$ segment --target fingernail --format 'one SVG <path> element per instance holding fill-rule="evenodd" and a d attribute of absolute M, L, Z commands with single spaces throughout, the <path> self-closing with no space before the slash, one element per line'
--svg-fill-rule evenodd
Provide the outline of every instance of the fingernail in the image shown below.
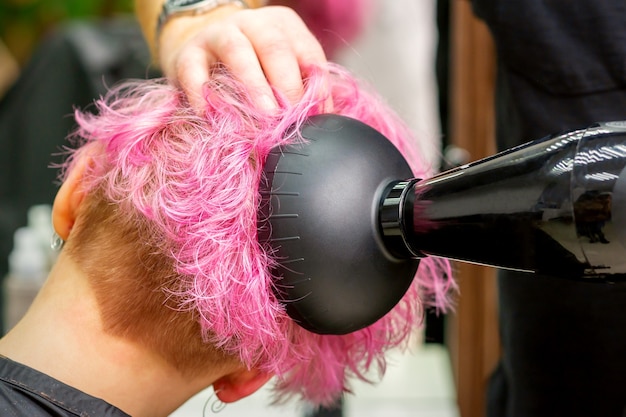
<path fill-rule="evenodd" d="M 278 106 L 274 98 L 266 95 L 264 95 L 260 97 L 260 104 L 261 108 L 269 112 L 273 112 L 278 109 Z"/>

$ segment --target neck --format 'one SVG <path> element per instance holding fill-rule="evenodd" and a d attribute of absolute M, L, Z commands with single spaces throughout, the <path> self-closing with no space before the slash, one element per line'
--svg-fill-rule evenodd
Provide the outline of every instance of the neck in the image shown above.
<path fill-rule="evenodd" d="M 95 298 L 85 278 L 69 256 L 61 254 L 48 279 L 26 315 L 0 342 L 0 353 L 16 361 L 33 368 L 86 393 L 104 400 L 135 417 L 150 416 L 167 416 L 193 395 L 208 386 L 221 375 L 203 375 L 192 380 L 183 377 L 174 367 L 153 351 L 128 340 L 110 335 L 104 331 Z"/>

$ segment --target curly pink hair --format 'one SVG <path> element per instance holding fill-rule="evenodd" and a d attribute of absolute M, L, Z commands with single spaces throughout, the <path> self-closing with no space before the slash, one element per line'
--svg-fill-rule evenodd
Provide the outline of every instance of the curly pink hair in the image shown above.
<path fill-rule="evenodd" d="M 266 156 L 275 146 L 301 140 L 296 134 L 284 136 L 291 126 L 302 124 L 308 116 L 321 113 L 329 94 L 332 98 L 335 112 L 361 120 L 383 133 L 406 157 L 418 177 L 426 172 L 411 144 L 412 136 L 407 127 L 382 100 L 343 68 L 329 63 L 329 68 L 316 68 L 307 80 L 303 99 L 294 105 L 281 100 L 281 111 L 269 115 L 253 106 L 246 89 L 225 70 L 217 69 L 205 89 L 206 113 L 200 116 L 191 108 L 180 90 L 162 80 L 127 81 L 115 87 L 103 98 L 96 102 L 97 113 L 76 111 L 75 116 L 79 126 L 75 136 L 82 144 L 64 164 L 64 174 L 71 170 L 78 155 L 87 152 L 91 160 L 84 177 L 86 191 L 97 189 L 122 212 L 128 212 L 146 219 L 151 229 L 153 249 L 171 261 L 178 283 L 165 289 L 181 311 L 192 311 L 199 322 L 203 339 L 248 365 L 275 374 L 277 400 L 282 401 L 295 395 L 315 404 L 330 404 L 349 388 L 348 378 L 352 376 L 367 380 L 372 369 L 382 375 L 386 365 L 385 354 L 390 348 L 406 346 L 410 335 L 421 323 L 425 304 L 445 309 L 455 288 L 447 262 L 434 259 L 422 259 L 415 281 L 399 304 L 383 318 L 365 329 L 341 336 L 313 334 L 300 327 L 288 317 L 273 293 L 272 267 L 276 262 L 257 240 L 257 212 L 261 199 L 258 189 Z"/>

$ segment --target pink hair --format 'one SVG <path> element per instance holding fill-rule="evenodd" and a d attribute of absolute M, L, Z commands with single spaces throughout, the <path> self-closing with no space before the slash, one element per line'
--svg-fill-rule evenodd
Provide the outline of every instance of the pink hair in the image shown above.
<path fill-rule="evenodd" d="M 294 106 L 283 99 L 280 113 L 271 115 L 254 108 L 245 88 L 223 70 L 216 71 L 206 89 L 206 114 L 200 117 L 191 109 L 181 91 L 161 80 L 128 81 L 116 87 L 96 103 L 97 114 L 76 111 L 79 128 L 75 136 L 86 145 L 76 151 L 64 166 L 66 174 L 78 154 L 86 151 L 93 160 L 85 176 L 85 187 L 103 189 L 107 198 L 122 209 L 147 217 L 161 243 L 157 249 L 173 260 L 180 282 L 171 295 L 177 297 L 181 309 L 196 311 L 204 340 L 238 357 L 243 363 L 277 375 L 276 398 L 281 401 L 296 394 L 315 404 L 330 404 L 349 388 L 347 379 L 352 375 L 368 381 L 368 373 L 373 367 L 381 377 L 386 365 L 385 352 L 394 347 L 406 347 L 410 335 L 421 323 L 424 305 L 445 309 L 454 286 L 448 263 L 434 259 L 423 259 L 414 283 L 399 304 L 386 316 L 367 328 L 344 336 L 318 335 L 306 331 L 289 318 L 273 293 L 272 267 L 277 262 L 257 241 L 257 212 L 260 202 L 258 189 L 264 160 L 273 147 L 303 139 L 294 134 L 284 136 L 293 124 L 300 125 L 307 117 L 322 112 L 327 92 L 332 96 L 335 112 L 358 119 L 379 130 L 406 156 L 417 177 L 426 173 L 411 145 L 412 136 L 408 129 L 382 100 L 341 67 L 331 64 L 329 69 L 315 69 L 307 80 L 303 99 Z"/>

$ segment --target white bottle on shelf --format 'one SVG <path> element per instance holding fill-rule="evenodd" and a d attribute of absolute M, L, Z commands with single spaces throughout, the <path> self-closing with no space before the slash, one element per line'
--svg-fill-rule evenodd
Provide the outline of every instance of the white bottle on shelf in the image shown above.
<path fill-rule="evenodd" d="M 34 206 L 33 210 L 29 210 L 29 225 L 15 230 L 13 249 L 8 258 L 8 274 L 4 282 L 5 307 L 4 322 L 5 331 L 10 330 L 23 316 L 31 304 L 40 289 L 48 274 L 52 261 L 49 246 L 50 239 L 52 235 L 49 214 L 47 216 L 48 221 L 44 221 L 45 207 Z M 47 237 L 47 245 L 43 243 Z"/>

